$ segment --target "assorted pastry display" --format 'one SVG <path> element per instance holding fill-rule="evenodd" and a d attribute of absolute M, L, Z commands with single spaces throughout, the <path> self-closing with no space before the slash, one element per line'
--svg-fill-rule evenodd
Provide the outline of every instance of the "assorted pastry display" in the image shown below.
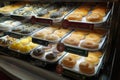
<path fill-rule="evenodd" d="M 6 46 L 6 47 L 10 45 L 10 44 L 16 40 L 16 38 L 11 37 L 7 35 L 6 36 L 0 37 L 0 46 Z"/>
<path fill-rule="evenodd" d="M 56 4 L 58 3 L 54 4 L 50 6 L 48 6 L 48 7 L 37 14 L 37 17 L 44 18 L 59 18 L 65 15 L 70 11 L 72 10 L 74 6 L 69 5 L 64 3 L 62 4 Z"/>
<path fill-rule="evenodd" d="M 42 25 L 38 24 L 25 23 L 23 23 L 23 24 L 16 27 L 12 29 L 12 33 L 13 32 L 24 34 L 28 34 L 34 32 L 34 31 L 39 29 L 43 27 Z"/>
<path fill-rule="evenodd" d="M 77 8 L 66 17 L 65 19 L 70 20 L 76 21 L 87 22 L 99 22 L 103 21 L 103 19 L 106 15 L 108 10 L 106 4 L 93 4 L 95 5 L 88 4 L 84 4 L 82 5 Z"/>
<path fill-rule="evenodd" d="M 16 51 L 17 51 L 24 54 L 29 52 L 39 46 L 39 45 L 32 42 L 32 38 L 30 37 L 26 37 L 28 38 L 22 38 L 18 40 L 15 41 L 9 45 L 9 49 Z"/>
<path fill-rule="evenodd" d="M 100 45 L 100 42 L 102 42 L 102 40 L 105 34 L 105 30 L 104 32 L 102 31 L 104 33 L 100 33 L 99 28 L 96 32 L 96 30 L 90 31 L 76 30 L 74 31 L 62 40 L 62 44 L 63 43 L 67 45 L 76 47 L 84 49 L 99 49 Z"/>
<path fill-rule="evenodd" d="M 61 28 L 58 26 L 49 26 L 51 27 L 46 27 L 40 30 L 34 34 L 33 33 L 33 37 L 40 39 L 42 39 L 50 41 L 58 41 L 66 35 L 68 34 L 66 33 L 68 33 L 72 30 L 68 29 L 65 29 Z"/>
<path fill-rule="evenodd" d="M 5 13 L 3 14 L 7 13 L 6 14 L 13 12 L 15 10 L 20 8 L 26 4 L 26 2 L 18 2 L 20 3 L 10 4 L 12 5 L 7 5 L 3 7 L 0 8 L 0 13 Z"/>
<path fill-rule="evenodd" d="M 38 59 L 44 61 L 51 62 L 55 62 L 59 59 L 64 55 L 64 52 L 60 52 L 56 50 L 56 44 L 50 44 L 47 46 L 41 46 L 35 49 L 31 52 L 31 56 L 36 59 Z"/>
<path fill-rule="evenodd" d="M 13 12 L 12 15 L 26 16 L 32 16 L 37 13 L 39 12 L 47 6 L 49 4 L 39 4 L 29 3 L 25 5 L 25 6 L 18 9 Z"/>
<path fill-rule="evenodd" d="M 96 73 L 99 66 L 101 62 L 100 63 L 101 60 L 102 54 L 103 56 L 102 52 L 98 51 L 94 52 L 90 52 L 88 53 L 88 57 L 82 57 L 82 56 L 71 53 L 68 53 L 60 60 L 59 65 L 60 63 L 63 67 L 64 68 L 69 70 L 75 72 L 82 74 L 89 75 L 94 75 Z"/>

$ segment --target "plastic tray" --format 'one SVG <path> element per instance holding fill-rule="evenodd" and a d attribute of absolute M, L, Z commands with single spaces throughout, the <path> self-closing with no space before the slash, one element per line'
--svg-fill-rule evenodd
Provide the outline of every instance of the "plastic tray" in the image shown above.
<path fill-rule="evenodd" d="M 79 70 L 79 64 L 84 61 L 85 61 L 85 57 L 81 57 L 81 58 L 77 60 L 77 62 L 73 68 L 70 68 L 66 67 L 61 63 L 64 58 L 69 54 L 71 53 L 67 53 L 59 62 L 60 66 L 61 64 L 63 68 L 76 73 L 88 76 L 90 76 L 88 77 L 96 75 L 99 69 L 102 64 L 102 59 L 103 61 L 104 53 L 102 56 L 99 60 L 100 60 L 98 64 L 98 65 L 95 66 L 95 70 L 94 74 L 87 74 L 83 73 L 80 71 Z"/>

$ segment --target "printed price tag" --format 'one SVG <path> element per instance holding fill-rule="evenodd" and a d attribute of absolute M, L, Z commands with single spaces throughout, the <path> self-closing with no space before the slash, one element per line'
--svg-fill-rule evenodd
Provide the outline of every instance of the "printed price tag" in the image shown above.
<path fill-rule="evenodd" d="M 32 38 L 32 42 L 40 44 L 46 46 L 48 46 L 49 42 L 47 41 L 42 40 L 40 39 Z"/>

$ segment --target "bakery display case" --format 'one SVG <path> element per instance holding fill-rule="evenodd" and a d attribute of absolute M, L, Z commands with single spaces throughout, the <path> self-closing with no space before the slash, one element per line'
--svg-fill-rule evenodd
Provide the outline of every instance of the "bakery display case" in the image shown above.
<path fill-rule="evenodd" d="M 120 19 L 119 14 L 119 10 L 120 8 L 119 3 L 113 1 L 113 2 L 108 1 L 100 2 L 93 1 L 93 2 L 88 1 L 86 2 L 81 1 L 79 2 L 74 2 L 52 1 L 49 3 L 38 1 L 26 1 L 28 2 L 20 1 L 9 1 L 10 4 L 2 4 L 0 8 L 0 14 L 3 16 L 0 16 L 0 55 L 1 59 L 0 60 L 0 67 L 3 68 L 3 62 L 11 63 L 12 61 L 18 67 L 22 69 L 26 70 L 37 76 L 37 78 L 34 77 L 32 78 L 37 79 L 39 74 L 42 80 L 49 80 L 53 79 L 54 80 L 111 80 L 112 75 L 112 71 L 116 65 L 109 65 L 115 63 L 114 60 L 117 53 L 115 51 L 116 47 L 114 43 L 118 37 L 118 32 L 117 34 L 119 19 Z M 51 76 L 47 76 L 47 72 L 51 74 Z M 29 66 L 34 69 L 30 70 Z M 17 62 L 22 62 L 18 64 Z M 7 59 L 11 61 L 7 61 Z M 43 73 L 42 75 L 39 73 Z"/>

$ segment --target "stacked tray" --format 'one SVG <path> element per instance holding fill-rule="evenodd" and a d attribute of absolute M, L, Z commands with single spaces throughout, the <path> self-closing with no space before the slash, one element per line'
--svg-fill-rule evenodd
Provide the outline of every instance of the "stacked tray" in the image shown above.
<path fill-rule="evenodd" d="M 12 18 L 8 17 L 1 17 L 0 22 L 0 30 L 9 31 L 13 30 L 11 29 L 21 24 L 21 22 L 19 21 L 13 20 Z"/>
<path fill-rule="evenodd" d="M 59 42 L 62 38 L 69 34 L 72 30 L 68 29 L 64 29 L 58 26 L 49 26 L 51 27 L 46 27 L 38 31 L 31 36 L 35 39 L 42 40 L 55 43 Z"/>
<path fill-rule="evenodd" d="M 75 54 L 69 53 L 67 53 L 59 62 L 59 66 L 60 64 L 63 68 L 64 69 L 65 69 L 71 72 L 71 74 L 74 73 L 76 73 L 80 75 L 91 76 L 95 76 L 99 70 L 101 65 L 102 65 L 102 61 L 104 56 L 105 55 L 101 53 L 103 52 L 97 51 L 95 52 L 89 52 L 89 53 L 88 57 L 83 57 Z M 68 75 L 71 76 L 73 75 Z M 66 73 L 65 75 L 67 75 Z M 76 76 L 77 78 L 77 75 Z"/>
<path fill-rule="evenodd" d="M 62 57 L 67 53 L 65 52 L 61 52 L 57 51 L 56 46 L 56 44 L 50 44 L 47 46 L 42 46 L 38 47 L 32 51 L 30 55 L 33 56 L 31 57 L 37 60 L 49 63 L 55 63 Z M 38 61 L 38 63 L 39 63 L 39 62 Z"/>
<path fill-rule="evenodd" d="M 22 35 L 30 35 L 36 31 L 45 27 L 39 24 L 34 24 L 28 23 L 24 23 L 18 26 L 13 28 L 11 32 L 14 33 Z"/>

